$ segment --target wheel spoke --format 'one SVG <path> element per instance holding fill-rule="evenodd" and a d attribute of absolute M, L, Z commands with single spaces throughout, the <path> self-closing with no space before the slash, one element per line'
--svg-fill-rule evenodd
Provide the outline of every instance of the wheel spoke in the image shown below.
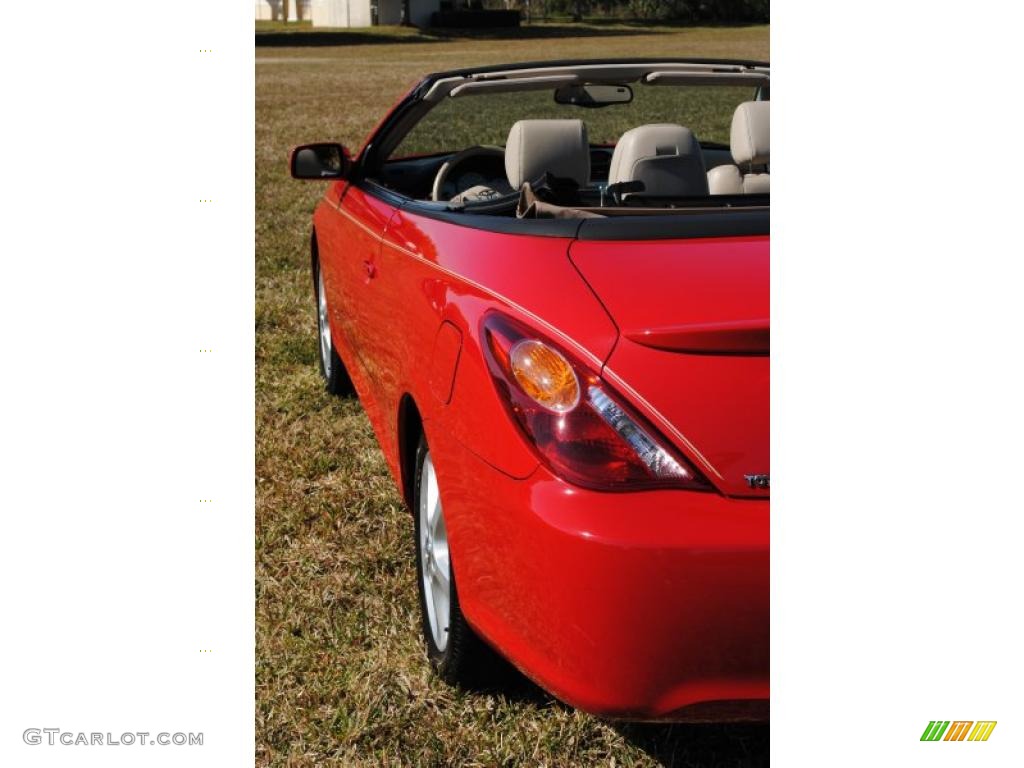
<path fill-rule="evenodd" d="M 434 582 L 437 586 L 445 595 L 449 594 L 450 589 L 450 585 L 447 574 L 447 567 L 435 562 L 432 568 L 431 576 Z"/>
<path fill-rule="evenodd" d="M 435 622 L 432 629 L 436 643 L 439 649 L 443 649 L 446 644 L 449 619 L 449 600 L 447 590 L 439 588 L 432 590 L 432 594 L 435 617 Z"/>
<path fill-rule="evenodd" d="M 430 470 L 428 474 L 427 496 L 428 512 L 429 510 L 428 522 L 433 532 L 436 527 L 436 523 L 437 517 L 440 511 L 440 498 L 436 475 L 431 462 Z"/>
<path fill-rule="evenodd" d="M 332 343 L 330 333 L 326 296 L 322 273 L 318 273 L 318 324 L 319 328 L 321 356 L 324 369 L 329 375 L 330 371 Z"/>
<path fill-rule="evenodd" d="M 439 495 L 433 506 L 430 515 L 429 523 L 431 528 L 431 532 L 434 537 L 437 538 L 439 534 L 439 527 L 443 529 L 443 517 L 441 513 L 441 505 Z"/>
<path fill-rule="evenodd" d="M 449 573 L 449 554 L 447 554 L 447 545 L 439 546 L 435 542 L 434 547 L 434 564 L 447 581 L 447 573 Z M 445 580 L 445 588 L 447 583 Z"/>

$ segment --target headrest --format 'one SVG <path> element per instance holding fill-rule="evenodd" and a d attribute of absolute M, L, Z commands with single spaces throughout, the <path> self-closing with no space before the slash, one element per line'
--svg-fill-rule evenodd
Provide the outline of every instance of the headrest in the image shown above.
<path fill-rule="evenodd" d="M 509 133 L 505 150 L 505 167 L 509 183 L 517 191 L 524 182 L 536 182 L 549 172 L 555 178 L 572 180 L 581 187 L 588 185 L 590 172 L 590 151 L 585 124 L 579 119 L 518 120 L 512 127 Z"/>
<path fill-rule="evenodd" d="M 730 139 L 731 151 L 734 161 L 738 165 L 768 165 L 770 160 L 769 145 L 769 130 L 770 126 L 769 109 L 770 101 L 755 101 L 741 103 L 735 111 L 732 122 Z"/>
<path fill-rule="evenodd" d="M 644 195 L 661 196 L 702 196 L 708 194 L 707 176 L 701 148 L 693 133 L 687 128 L 676 124 L 650 124 L 631 129 L 623 134 L 614 149 L 609 175 L 609 184 L 640 180 L 644 185 Z"/>

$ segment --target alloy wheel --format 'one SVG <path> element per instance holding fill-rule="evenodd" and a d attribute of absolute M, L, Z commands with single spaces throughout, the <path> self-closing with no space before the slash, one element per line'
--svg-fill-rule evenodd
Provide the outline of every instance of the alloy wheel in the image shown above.
<path fill-rule="evenodd" d="M 448 642 L 451 599 L 451 582 L 450 563 L 446 529 L 436 474 L 429 452 L 423 461 L 420 478 L 419 527 L 420 531 L 421 573 L 428 621 L 435 646 L 440 652 L 444 652 Z"/>
<path fill-rule="evenodd" d="M 322 271 L 318 271 L 317 282 L 318 324 L 321 359 L 325 377 L 330 378 L 332 361 L 332 344 L 328 314 L 328 309 Z"/>

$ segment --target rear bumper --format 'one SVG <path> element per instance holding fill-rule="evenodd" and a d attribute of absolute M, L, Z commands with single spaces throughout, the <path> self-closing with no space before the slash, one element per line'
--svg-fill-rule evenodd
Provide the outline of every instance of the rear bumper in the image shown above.
<path fill-rule="evenodd" d="M 443 467 L 438 465 L 455 570 L 465 615 L 478 632 L 532 679 L 566 703 L 601 716 L 632 719 L 717 720 L 766 718 L 769 692 L 769 525 L 767 500 L 729 499 L 714 493 L 663 491 L 604 493 L 577 488 L 554 477 L 542 466 L 524 480 L 511 479 L 457 444 Z"/>

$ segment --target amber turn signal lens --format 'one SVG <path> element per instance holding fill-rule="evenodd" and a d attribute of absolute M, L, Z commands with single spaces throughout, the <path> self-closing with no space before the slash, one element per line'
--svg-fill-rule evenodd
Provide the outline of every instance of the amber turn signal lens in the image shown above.
<path fill-rule="evenodd" d="M 565 413 L 576 407 L 580 398 L 580 386 L 573 368 L 563 356 L 553 349 L 540 341 L 533 339 L 523 339 L 514 344 L 510 351 L 510 366 L 516 381 L 525 393 L 543 407 L 558 413 Z"/>

